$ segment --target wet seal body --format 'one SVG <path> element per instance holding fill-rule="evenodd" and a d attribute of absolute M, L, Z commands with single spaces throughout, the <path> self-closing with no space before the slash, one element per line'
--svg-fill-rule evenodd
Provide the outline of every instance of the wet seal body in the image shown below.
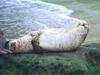
<path fill-rule="evenodd" d="M 77 26 L 69 30 L 68 30 L 65 28 L 59 28 L 51 29 L 43 30 L 41 35 L 39 39 L 39 45 L 43 50 L 52 51 L 68 51 L 78 48 L 85 39 L 89 30 L 89 27 L 87 22 L 83 21 L 81 21 Z"/>
<path fill-rule="evenodd" d="M 76 26 L 71 29 L 65 28 L 57 28 L 47 29 L 39 31 L 33 31 L 22 37 L 18 39 L 13 40 L 9 42 L 9 49 L 14 50 L 14 52 L 29 52 L 33 50 L 34 52 L 34 46 L 38 46 L 35 48 L 40 48 L 41 50 L 48 51 L 70 51 L 77 48 L 82 44 L 85 39 L 87 35 L 89 30 L 89 26 L 87 22 L 82 20 L 76 25 Z"/>

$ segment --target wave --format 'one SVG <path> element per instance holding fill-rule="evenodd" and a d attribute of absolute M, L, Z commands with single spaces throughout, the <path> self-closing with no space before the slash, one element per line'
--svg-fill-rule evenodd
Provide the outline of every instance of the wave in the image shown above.
<path fill-rule="evenodd" d="M 0 2 L 0 10 L 1 8 L 0 15 L 0 27 L 8 33 L 8 35 L 11 35 L 16 36 L 16 34 L 19 34 L 23 35 L 24 33 L 34 30 L 40 30 L 44 28 L 55 27 L 64 27 L 68 26 L 70 27 L 76 23 L 77 19 L 68 17 L 69 16 L 73 13 L 73 11 L 61 5 L 51 4 L 53 3 L 47 3 L 42 1 L 24 0 L 3 0 L 1 1 Z M 11 33 L 13 31 L 17 33 L 15 34 Z"/>

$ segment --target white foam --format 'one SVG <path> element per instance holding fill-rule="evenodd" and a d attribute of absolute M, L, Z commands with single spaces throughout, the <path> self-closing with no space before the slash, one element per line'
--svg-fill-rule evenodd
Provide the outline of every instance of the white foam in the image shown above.
<path fill-rule="evenodd" d="M 33 8 L 37 8 L 46 10 L 51 11 L 56 13 L 65 14 L 67 16 L 71 15 L 73 12 L 74 11 L 67 8 L 64 7 L 64 6 L 50 3 L 45 2 L 37 0 L 33 1 L 34 0 L 17 0 L 18 2 L 23 4 L 24 2 L 27 7 L 28 3 L 30 7 L 31 6 Z"/>

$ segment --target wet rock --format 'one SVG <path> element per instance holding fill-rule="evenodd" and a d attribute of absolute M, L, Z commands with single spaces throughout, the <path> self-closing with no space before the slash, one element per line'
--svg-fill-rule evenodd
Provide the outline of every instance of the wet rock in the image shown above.
<path fill-rule="evenodd" d="M 10 52 L 11 54 L 11 51 L 7 49 L 5 49 L 6 41 L 7 43 L 6 38 L 3 31 L 1 29 L 0 31 L 0 54 L 6 54 Z"/>

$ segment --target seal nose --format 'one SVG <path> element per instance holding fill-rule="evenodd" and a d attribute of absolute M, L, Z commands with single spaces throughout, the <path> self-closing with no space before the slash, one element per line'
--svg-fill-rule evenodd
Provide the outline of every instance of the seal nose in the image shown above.
<path fill-rule="evenodd" d="M 86 29 L 90 28 L 89 27 L 89 25 L 86 21 L 82 20 L 79 22 L 79 26 L 82 26 Z"/>

